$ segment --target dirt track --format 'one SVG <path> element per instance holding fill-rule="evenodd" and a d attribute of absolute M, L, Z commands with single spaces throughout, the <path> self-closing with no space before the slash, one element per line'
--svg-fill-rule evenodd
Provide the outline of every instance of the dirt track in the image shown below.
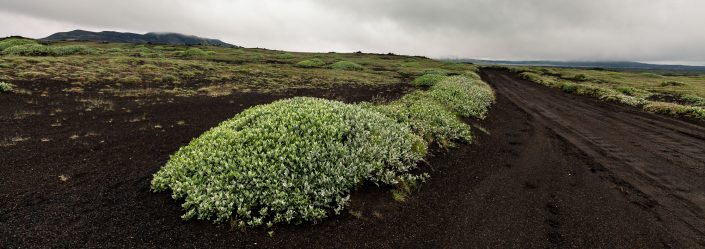
<path fill-rule="evenodd" d="M 705 128 L 685 122 L 661 117 L 630 108 L 602 102 L 585 97 L 571 95 L 518 79 L 503 71 L 487 70 L 485 74 L 486 79 L 494 85 L 498 94 L 504 96 L 531 116 L 539 126 L 547 127 L 596 162 L 592 170 L 600 173 L 606 184 L 619 190 L 630 203 L 642 207 L 650 216 L 658 221 L 654 225 L 655 230 L 664 229 L 677 239 L 678 246 L 693 247 L 705 245 Z M 539 153 L 549 157 L 554 154 L 548 149 Z"/>
<path fill-rule="evenodd" d="M 334 92 L 294 92 L 283 95 L 240 94 L 217 98 L 179 98 L 143 104 L 130 100 L 115 99 L 115 111 L 85 112 L 72 106 L 73 97 L 60 94 L 42 100 L 9 95 L 0 96 L 0 104 L 16 110 L 43 107 L 43 115 L 60 106 L 65 110 L 55 116 L 41 115 L 18 121 L 0 119 L 3 136 L 20 134 L 30 139 L 0 150 L 0 247 L 128 247 L 237 248 L 241 247 L 390 248 L 621 248 L 703 247 L 703 168 L 705 164 L 705 128 L 580 96 L 575 96 L 517 79 L 502 71 L 485 71 L 483 77 L 496 88 L 498 99 L 486 120 L 477 124 L 488 129 L 490 135 L 475 130 L 477 142 L 447 151 L 436 151 L 428 161 L 432 178 L 404 203 L 393 202 L 387 190 L 365 185 L 353 194 L 351 209 L 355 213 L 333 217 L 318 223 L 275 227 L 274 237 L 267 237 L 267 230 L 253 229 L 242 231 L 201 221 L 181 221 L 180 205 L 167 194 L 148 192 L 151 175 L 165 163 L 169 155 L 192 138 L 248 106 L 294 95 L 314 95 L 353 101 L 371 98 L 378 94 L 398 96 L 402 91 L 345 89 Z M 62 119 L 63 126 L 51 127 L 57 119 Z M 63 174 L 70 178 L 64 183 L 56 177 Z"/>

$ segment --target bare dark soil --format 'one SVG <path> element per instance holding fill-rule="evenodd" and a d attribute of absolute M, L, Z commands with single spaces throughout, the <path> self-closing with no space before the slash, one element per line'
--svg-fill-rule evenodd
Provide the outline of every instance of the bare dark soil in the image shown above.
<path fill-rule="evenodd" d="M 703 202 L 705 155 L 705 128 L 699 126 L 569 94 L 517 79 L 504 71 L 485 71 L 483 77 L 497 89 L 498 99 L 487 120 L 473 123 L 487 129 L 490 135 L 475 129 L 476 142 L 447 151 L 436 151 L 428 161 L 431 179 L 403 203 L 392 200 L 389 190 L 365 185 L 354 193 L 349 213 L 329 218 L 318 223 L 275 227 L 272 238 L 262 229 L 241 230 L 201 221 L 182 221 L 180 204 L 165 193 L 151 193 L 148 186 L 152 176 L 167 160 L 169 155 L 196 136 L 247 107 L 290 96 L 307 95 L 355 101 L 372 99 L 379 95 L 391 99 L 399 96 L 406 88 L 398 86 L 391 89 L 343 88 L 324 90 L 299 90 L 278 94 L 238 93 L 225 97 L 192 97 L 116 98 L 97 94 L 91 97 L 113 101 L 112 110 L 94 109 L 87 111 L 76 95 L 60 93 L 60 86 L 46 86 L 49 96 L 0 95 L 0 133 L 3 138 L 18 137 L 26 139 L 0 148 L 0 247 L 67 248 L 79 247 L 238 248 L 258 247 L 312 248 L 634 248 L 703 247 Z M 41 114 L 27 114 L 24 110 L 32 110 Z"/>

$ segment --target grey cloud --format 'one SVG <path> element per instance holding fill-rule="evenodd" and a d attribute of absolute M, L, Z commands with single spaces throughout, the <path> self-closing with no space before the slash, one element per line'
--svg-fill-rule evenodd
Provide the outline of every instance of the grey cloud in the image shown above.
<path fill-rule="evenodd" d="M 166 0 L 141 1 L 137 0 L 109 1 L 76 0 L 72 1 L 40 0 L 3 0 L 0 11 L 29 20 L 33 29 L 25 32 L 30 35 L 43 36 L 56 32 L 55 28 L 70 26 L 141 32 L 156 31 L 173 31 L 217 38 L 244 46 L 303 51 L 350 51 L 391 52 L 439 57 L 459 57 L 513 59 L 614 60 L 705 62 L 705 32 L 700 31 L 705 25 L 705 16 L 700 13 L 705 7 L 705 2 L 698 0 L 592 0 L 588 1 L 550 0 L 439 0 L 433 1 L 411 0 L 367 0 L 345 1 L 315 0 L 284 1 L 264 0 L 208 0 L 204 1 Z M 0 36 L 23 30 L 23 24 L 18 22 L 12 27 L 0 27 Z M 46 29 L 36 28 L 38 23 L 47 23 Z"/>

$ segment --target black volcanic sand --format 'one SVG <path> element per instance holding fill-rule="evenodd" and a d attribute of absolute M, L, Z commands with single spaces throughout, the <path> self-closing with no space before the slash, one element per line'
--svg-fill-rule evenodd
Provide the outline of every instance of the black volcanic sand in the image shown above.
<path fill-rule="evenodd" d="M 624 248 L 703 247 L 702 201 L 705 136 L 702 127 L 572 95 L 520 80 L 503 71 L 485 71 L 483 77 L 497 89 L 498 99 L 485 122 L 467 121 L 489 130 L 489 135 L 475 128 L 476 142 L 446 151 L 435 150 L 424 167 L 432 177 L 403 203 L 392 200 L 389 189 L 366 185 L 354 192 L 349 213 L 329 218 L 314 224 L 275 226 L 272 238 L 265 229 L 241 230 L 197 220 L 182 221 L 180 204 L 167 193 L 150 193 L 149 188 L 151 177 L 168 159 L 169 155 L 201 133 L 250 106 L 298 95 L 318 96 L 354 102 L 382 96 L 393 100 L 407 89 L 398 85 L 388 89 L 362 88 L 340 88 L 329 90 L 294 90 L 279 94 L 239 93 L 226 97 L 152 98 L 147 99 L 117 98 L 94 95 L 114 102 L 113 111 L 85 110 L 73 95 L 51 94 L 47 97 L 0 94 L 0 131 L 3 137 L 27 136 L 27 140 L 0 150 L 0 247 L 135 247 L 238 248 L 242 247 L 329 248 L 561 248 Z M 21 110 L 41 111 L 41 115 L 12 119 Z M 50 94 L 62 88 L 48 85 Z M 40 83 L 24 82 L 26 88 Z M 58 119 L 62 126 L 51 127 Z"/>

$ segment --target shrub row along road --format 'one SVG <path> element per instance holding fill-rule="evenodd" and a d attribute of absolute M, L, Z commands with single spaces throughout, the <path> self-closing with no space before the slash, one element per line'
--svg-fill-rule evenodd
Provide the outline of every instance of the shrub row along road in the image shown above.
<path fill-rule="evenodd" d="M 523 139 L 516 167 L 521 167 L 500 178 L 515 184 L 524 182 L 525 186 L 537 190 L 533 195 L 517 196 L 528 204 L 543 198 L 548 212 L 545 222 L 550 226 L 549 242 L 565 246 L 570 245 L 618 247 L 665 247 L 688 248 L 705 246 L 705 127 L 647 113 L 631 108 L 603 102 L 587 97 L 572 95 L 520 79 L 503 70 L 484 70 L 483 77 L 495 88 L 499 98 L 498 108 L 517 108 L 527 114 L 527 118 L 511 117 L 506 122 L 528 122 L 529 139 Z M 522 212 L 506 212 L 518 223 L 526 222 L 521 215 L 533 212 L 535 205 Z M 507 196 L 515 192 L 507 189 Z M 500 109 L 489 115 L 497 115 Z M 508 182 L 507 188 L 514 184 Z"/>

